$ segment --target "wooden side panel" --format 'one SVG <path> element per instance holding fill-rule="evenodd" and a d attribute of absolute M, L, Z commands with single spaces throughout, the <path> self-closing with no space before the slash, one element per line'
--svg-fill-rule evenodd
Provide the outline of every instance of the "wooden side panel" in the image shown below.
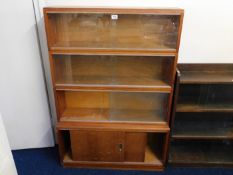
<path fill-rule="evenodd" d="M 65 139 L 63 135 L 62 136 L 62 131 L 58 130 L 56 130 L 57 138 L 57 142 L 59 146 L 58 147 L 59 151 L 59 155 L 61 163 L 62 163 L 63 159 L 64 156 L 66 152 L 65 145 Z"/>
<path fill-rule="evenodd" d="M 125 161 L 128 162 L 144 162 L 145 156 L 145 152 L 147 140 L 147 134 L 145 133 L 126 133 L 125 136 L 125 143 L 124 147 L 125 153 Z"/>
<path fill-rule="evenodd" d="M 66 108 L 65 93 L 63 91 L 57 92 L 56 90 L 56 95 L 57 99 L 56 97 L 57 111 L 58 119 L 60 120 L 62 116 L 62 115 Z"/>
<path fill-rule="evenodd" d="M 123 148 L 124 140 L 124 133 L 122 132 L 113 132 L 91 131 L 85 131 L 71 130 L 70 132 L 71 138 L 71 142 L 72 156 L 73 160 L 80 161 L 94 161 L 115 162 L 120 162 L 124 160 Z"/>

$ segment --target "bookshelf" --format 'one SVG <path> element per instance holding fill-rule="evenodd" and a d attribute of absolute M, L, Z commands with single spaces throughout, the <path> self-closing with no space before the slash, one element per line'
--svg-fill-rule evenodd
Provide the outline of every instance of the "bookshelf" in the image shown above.
<path fill-rule="evenodd" d="M 232 155 L 233 125 L 233 64 L 181 64 L 178 66 L 179 70 L 177 76 L 175 96 L 173 103 L 173 113 L 171 125 L 172 129 L 169 158 L 169 162 L 174 165 L 183 166 L 217 166 L 215 167 L 229 166 L 233 165 Z"/>
<path fill-rule="evenodd" d="M 60 158 L 63 167 L 88 167 L 157 170 L 163 170 L 166 162 L 168 142 L 170 130 L 169 123 L 173 90 L 183 17 L 183 10 L 179 9 L 125 9 L 103 8 L 60 8 L 50 7 L 44 9 L 44 14 L 52 79 L 57 112 L 57 134 Z"/>

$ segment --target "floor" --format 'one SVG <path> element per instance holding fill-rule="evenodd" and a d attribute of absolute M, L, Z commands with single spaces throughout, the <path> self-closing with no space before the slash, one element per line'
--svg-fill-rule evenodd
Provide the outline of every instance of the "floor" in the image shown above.
<path fill-rule="evenodd" d="M 140 171 L 126 170 L 114 170 L 92 169 L 80 169 L 62 168 L 59 162 L 57 148 L 56 147 L 52 148 L 34 149 L 13 151 L 13 154 L 18 172 L 19 175 L 79 175 L 77 174 L 84 175 L 110 175 L 108 174 L 115 175 L 171 175 L 233 175 L 233 169 L 208 168 L 175 168 L 169 167 L 163 172 Z"/>

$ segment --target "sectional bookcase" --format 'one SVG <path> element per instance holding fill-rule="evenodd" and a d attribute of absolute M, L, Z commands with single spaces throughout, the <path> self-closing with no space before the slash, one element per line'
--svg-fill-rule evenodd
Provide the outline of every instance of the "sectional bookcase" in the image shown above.
<path fill-rule="evenodd" d="M 174 165 L 183 166 L 215 166 L 219 167 L 228 166 L 233 167 L 233 64 L 180 64 L 177 79 L 176 93 L 173 108 L 172 130 L 171 139 L 169 162 Z"/>
<path fill-rule="evenodd" d="M 173 90 L 183 17 L 183 10 L 179 9 L 124 9 L 102 8 L 51 8 L 44 8 L 44 14 L 51 70 L 57 113 L 57 136 L 61 163 L 66 167 L 96 167 L 109 168 L 132 169 L 162 170 L 166 162 L 169 135 L 170 131 L 169 124 Z"/>

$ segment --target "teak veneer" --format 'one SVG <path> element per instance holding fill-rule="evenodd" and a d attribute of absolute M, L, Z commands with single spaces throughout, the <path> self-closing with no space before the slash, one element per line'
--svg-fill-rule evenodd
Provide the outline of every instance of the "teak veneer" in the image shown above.
<path fill-rule="evenodd" d="M 61 163 L 65 167 L 92 167 L 126 169 L 164 170 L 166 163 L 170 129 L 169 124 L 176 69 L 183 18 L 183 9 L 135 9 L 93 8 L 60 8 L 50 7 L 44 9 L 44 16 L 47 38 L 52 80 L 57 112 L 57 136 Z"/>

